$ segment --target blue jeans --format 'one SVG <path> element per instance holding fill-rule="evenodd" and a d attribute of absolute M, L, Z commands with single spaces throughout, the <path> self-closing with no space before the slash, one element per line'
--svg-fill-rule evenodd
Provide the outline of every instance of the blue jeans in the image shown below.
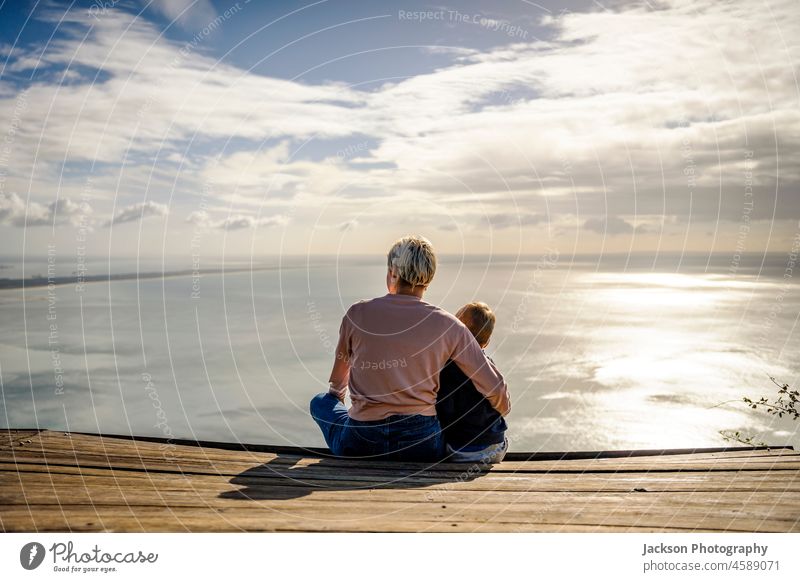
<path fill-rule="evenodd" d="M 323 393 L 315 396 L 310 403 L 310 413 L 319 426 L 330 450 L 335 456 L 356 457 L 369 457 L 376 460 L 421 461 L 433 462 L 443 459 L 445 455 L 445 446 L 437 416 L 409 415 L 394 415 L 378 421 L 359 421 L 349 417 L 346 407 L 334 396 L 328 393 Z"/>

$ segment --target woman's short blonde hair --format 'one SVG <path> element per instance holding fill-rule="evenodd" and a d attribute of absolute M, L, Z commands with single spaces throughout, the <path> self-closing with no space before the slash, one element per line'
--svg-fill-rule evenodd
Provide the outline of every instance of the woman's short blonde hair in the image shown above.
<path fill-rule="evenodd" d="M 388 253 L 388 268 L 394 272 L 401 280 L 413 287 L 427 287 L 432 280 L 436 270 L 437 262 L 433 246 L 429 240 L 420 236 L 411 235 L 403 237 L 395 242 Z"/>

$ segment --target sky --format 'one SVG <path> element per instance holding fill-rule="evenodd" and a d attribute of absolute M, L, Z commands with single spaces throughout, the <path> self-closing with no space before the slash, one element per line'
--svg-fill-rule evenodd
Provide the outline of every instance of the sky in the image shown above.
<path fill-rule="evenodd" d="M 433 3 L 325 0 L 297 2 L 180 0 L 86 2 L 5 1 L 0 8 L 0 256 L 42 257 L 52 248 L 67 256 L 82 248 L 97 256 L 238 256 L 384 253 L 392 241 L 408 232 L 426 235 L 440 252 L 458 254 L 535 254 L 554 248 L 563 253 L 648 252 L 786 252 L 800 232 L 800 83 L 800 5 L 795 1 L 534 2 L 526 0 Z"/>

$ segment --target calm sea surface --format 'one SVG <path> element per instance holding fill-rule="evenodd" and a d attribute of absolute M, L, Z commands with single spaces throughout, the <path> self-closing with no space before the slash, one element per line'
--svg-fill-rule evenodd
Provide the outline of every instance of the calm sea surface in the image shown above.
<path fill-rule="evenodd" d="M 628 448 L 721 446 L 720 430 L 739 430 L 771 444 L 800 444 L 797 422 L 776 419 L 725 400 L 774 395 L 769 374 L 797 386 L 800 378 L 800 285 L 785 275 L 788 256 L 746 257 L 737 263 L 729 256 L 662 256 L 565 258 L 554 253 L 522 258 L 444 259 L 426 299 L 451 311 L 470 300 L 484 300 L 495 309 L 499 320 L 489 351 L 509 382 L 514 410 L 508 418 L 513 450 L 591 450 Z M 325 389 L 340 320 L 350 303 L 385 293 L 383 262 L 378 259 L 315 258 L 273 261 L 258 271 L 230 272 L 248 263 L 228 263 L 224 274 L 90 283 L 79 293 L 74 285 L 0 291 L 0 378 L 2 382 L 0 425 L 260 443 L 318 446 L 324 444 L 306 409 L 310 396 Z M 111 273 L 161 271 L 163 265 L 115 261 Z M 6 258 L 0 277 L 22 277 L 22 266 Z M 27 262 L 24 275 L 47 274 L 47 264 Z M 107 261 L 90 262 L 89 274 L 109 272 Z M 191 269 L 191 264 L 174 264 L 165 268 Z"/>

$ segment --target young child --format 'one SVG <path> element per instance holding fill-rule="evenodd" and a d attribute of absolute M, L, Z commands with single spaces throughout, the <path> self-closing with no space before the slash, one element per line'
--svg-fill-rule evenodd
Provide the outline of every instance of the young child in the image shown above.
<path fill-rule="evenodd" d="M 503 418 L 477 390 L 470 379 L 450 360 L 440 373 L 440 385 L 437 397 L 436 410 L 450 456 L 448 460 L 455 462 L 480 462 L 485 464 L 501 462 L 509 446 L 505 434 L 507 426 Z M 486 303 L 474 302 L 464 306 L 456 313 L 456 317 L 465 324 L 472 333 L 482 349 L 488 345 L 496 320 L 495 315 Z"/>

